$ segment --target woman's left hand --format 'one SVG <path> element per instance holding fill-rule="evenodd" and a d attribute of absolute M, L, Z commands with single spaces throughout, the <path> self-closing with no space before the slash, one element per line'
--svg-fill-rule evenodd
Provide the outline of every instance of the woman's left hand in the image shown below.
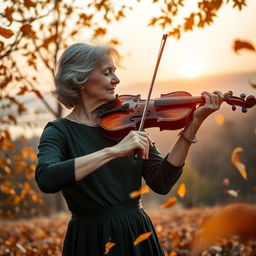
<path fill-rule="evenodd" d="M 205 103 L 201 105 L 194 111 L 193 116 L 193 120 L 197 120 L 197 121 L 201 122 L 211 114 L 219 109 L 224 99 L 224 95 L 219 91 L 216 91 L 212 93 L 204 91 L 202 94 L 205 98 Z"/>

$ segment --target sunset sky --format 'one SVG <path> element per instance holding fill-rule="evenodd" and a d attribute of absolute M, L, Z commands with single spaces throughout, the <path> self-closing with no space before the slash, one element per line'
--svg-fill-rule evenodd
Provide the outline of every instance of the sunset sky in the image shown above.
<path fill-rule="evenodd" d="M 157 77 L 158 80 L 168 80 L 180 78 L 192 79 L 188 76 L 198 76 L 212 74 L 248 71 L 255 70 L 256 60 L 256 54 L 249 51 L 242 51 L 239 56 L 233 52 L 232 47 L 234 39 L 248 40 L 256 45 L 256 31 L 255 27 L 256 21 L 256 17 L 255 13 L 256 7 L 256 0 L 249 0 L 246 7 L 241 11 L 232 8 L 233 3 L 231 3 L 221 9 L 214 23 L 204 29 L 197 29 L 192 32 L 186 32 L 179 41 L 173 38 L 168 38 L 162 58 Z M 156 13 L 151 2 L 144 1 L 137 5 L 141 8 L 136 8 L 128 14 L 126 18 L 120 22 L 109 26 L 109 35 L 118 38 L 123 44 L 118 48 L 122 54 L 126 56 L 123 62 L 125 69 L 117 70 L 123 86 L 146 81 L 150 83 L 152 76 L 158 52 L 162 35 L 165 31 L 160 28 L 147 27 L 150 18 Z M 190 3 L 189 11 L 197 1 L 184 1 Z"/>

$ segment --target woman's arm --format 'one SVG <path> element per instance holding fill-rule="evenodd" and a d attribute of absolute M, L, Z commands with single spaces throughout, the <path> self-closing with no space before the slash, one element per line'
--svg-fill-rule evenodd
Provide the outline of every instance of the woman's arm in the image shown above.
<path fill-rule="evenodd" d="M 187 156 L 191 144 L 192 143 L 188 141 L 193 141 L 198 130 L 205 119 L 211 114 L 220 108 L 221 103 L 223 102 L 224 96 L 221 92 L 217 91 L 215 93 L 203 92 L 202 94 L 204 95 L 205 99 L 205 104 L 200 106 L 195 110 L 193 114 L 193 118 L 189 125 L 182 131 L 182 134 L 170 152 L 167 159 L 169 162 L 175 166 L 179 166 L 183 164 Z"/>

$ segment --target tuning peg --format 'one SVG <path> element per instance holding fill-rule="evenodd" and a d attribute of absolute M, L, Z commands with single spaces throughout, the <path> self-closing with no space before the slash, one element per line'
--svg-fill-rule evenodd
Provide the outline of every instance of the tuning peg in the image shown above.
<path fill-rule="evenodd" d="M 243 99 L 247 98 L 246 97 L 246 94 L 242 93 L 241 95 L 240 93 L 240 97 Z"/>
<path fill-rule="evenodd" d="M 242 107 L 242 112 L 245 113 L 249 110 L 245 107 Z"/>
<path fill-rule="evenodd" d="M 232 106 L 232 110 L 235 111 L 236 109 L 236 105 L 234 103 Z"/>
<path fill-rule="evenodd" d="M 232 96 L 234 94 L 232 93 L 234 92 L 230 91 L 227 93 Z"/>

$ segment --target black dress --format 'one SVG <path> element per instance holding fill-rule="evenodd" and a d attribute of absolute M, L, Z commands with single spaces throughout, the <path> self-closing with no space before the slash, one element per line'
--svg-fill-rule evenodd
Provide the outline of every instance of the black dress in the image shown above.
<path fill-rule="evenodd" d="M 105 246 L 107 242 L 115 243 L 107 255 L 116 256 L 163 256 L 164 254 L 151 221 L 142 207 L 140 197 L 130 198 L 130 193 L 141 188 L 142 176 L 153 191 L 160 194 L 167 194 L 181 175 L 183 165 L 179 167 L 173 166 L 157 151 L 156 147 L 151 147 L 149 159 L 145 160 L 140 159 L 136 160 L 131 156 L 119 158 L 112 160 L 77 182 L 74 173 L 74 158 L 89 154 L 107 147 L 113 146 L 116 142 L 105 138 L 100 127 L 93 127 L 77 123 L 64 118 L 61 118 L 47 123 L 41 136 L 38 148 L 38 161 L 35 174 L 36 181 L 41 191 L 45 193 L 53 193 L 61 191 L 72 215 L 68 225 L 63 247 L 63 256 L 103 256 L 106 251 Z M 152 232 L 151 236 L 134 247 L 134 242 L 137 237 L 145 232 Z"/>

